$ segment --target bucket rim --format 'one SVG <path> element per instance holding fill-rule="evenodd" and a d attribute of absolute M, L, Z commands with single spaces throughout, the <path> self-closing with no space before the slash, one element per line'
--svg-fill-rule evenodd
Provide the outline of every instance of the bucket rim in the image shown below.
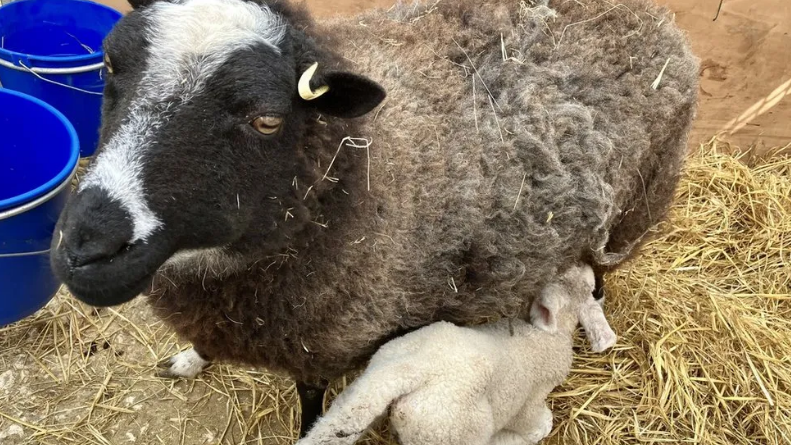
<path fill-rule="evenodd" d="M 46 64 L 70 64 L 89 62 L 97 59 L 103 62 L 104 54 L 103 48 L 100 47 L 92 53 L 72 56 L 50 56 L 30 54 L 9 50 L 4 48 L 0 48 L 0 57 L 10 62 L 15 64 L 17 59 L 28 60 L 31 64 L 34 62 L 42 62 Z M 122 13 L 106 5 L 100 3 L 87 0 L 67 0 L 68 2 L 85 4 L 86 6 L 110 12 L 116 16 L 116 20 L 112 27 L 123 17 Z M 49 0 L 19 0 L 0 6 L 0 10 L 8 8 L 17 7 L 21 4 L 28 2 L 41 2 L 43 3 Z M 40 67 L 30 66 L 27 68 L 48 68 L 46 67 Z"/>
<path fill-rule="evenodd" d="M 22 206 L 45 195 L 49 196 L 49 192 L 58 187 L 68 177 L 72 176 L 79 164 L 80 153 L 79 150 L 79 140 L 75 129 L 71 122 L 59 111 L 52 106 L 37 98 L 27 94 L 5 88 L 0 88 L 0 96 L 5 95 L 15 96 L 20 99 L 29 101 L 44 109 L 53 115 L 56 119 L 62 123 L 67 131 L 71 143 L 69 147 L 70 153 L 68 160 L 64 167 L 52 178 L 43 184 L 27 192 L 4 200 L 0 200 L 0 217 L 4 216 L 7 210 Z"/>
<path fill-rule="evenodd" d="M 45 195 L 33 201 L 11 209 L 3 211 L 0 211 L 0 221 L 7 219 L 32 210 L 42 205 L 51 200 L 61 193 L 65 187 L 70 186 L 73 179 L 76 175 L 79 168 L 79 164 L 76 164 L 67 178 L 62 181 L 57 187 Z M 4 254 L 0 254 L 0 258 L 2 258 Z"/>

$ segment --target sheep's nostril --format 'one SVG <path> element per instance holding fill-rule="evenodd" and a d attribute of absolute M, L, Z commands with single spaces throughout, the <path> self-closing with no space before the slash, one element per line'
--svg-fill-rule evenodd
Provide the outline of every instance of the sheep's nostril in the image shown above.
<path fill-rule="evenodd" d="M 102 261 L 112 261 L 114 258 L 127 252 L 131 249 L 131 244 L 124 241 L 115 241 L 111 239 L 102 239 L 100 240 L 94 240 L 84 243 L 79 247 L 75 249 L 67 249 L 66 253 L 70 266 L 76 268 L 85 266 Z"/>
<path fill-rule="evenodd" d="M 132 245 L 128 242 L 131 234 L 126 231 L 101 230 L 102 226 L 97 227 L 88 220 L 82 220 L 79 225 L 69 227 L 63 237 L 62 248 L 70 267 L 77 268 L 103 261 L 112 261 L 112 259 L 129 251 Z"/>
<path fill-rule="evenodd" d="M 101 190 L 97 189 L 89 189 L 79 193 L 71 204 L 66 208 L 64 222 L 57 234 L 57 247 L 62 250 L 62 254 L 71 268 L 78 268 L 104 261 L 111 262 L 115 257 L 127 253 L 132 247 L 133 228 L 131 218 L 128 212 Z"/>

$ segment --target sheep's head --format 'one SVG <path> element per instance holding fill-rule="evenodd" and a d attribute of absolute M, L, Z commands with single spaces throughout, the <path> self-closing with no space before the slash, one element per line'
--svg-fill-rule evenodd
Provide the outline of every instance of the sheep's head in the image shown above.
<path fill-rule="evenodd" d="M 531 321 L 536 327 L 549 332 L 561 332 L 572 333 L 578 323 L 582 324 L 593 351 L 598 352 L 604 351 L 615 344 L 617 338 L 606 319 L 601 306 L 597 303 L 593 296 L 593 290 L 595 286 L 595 278 L 592 269 L 587 265 L 572 267 L 547 285 L 533 303 L 531 307 Z"/>
<path fill-rule="evenodd" d="M 373 110 L 384 98 L 384 90 L 373 81 L 351 72 L 322 70 L 316 45 L 283 14 L 285 6 L 244 0 L 132 0 L 134 11 L 125 16 L 105 40 L 106 82 L 99 149 L 89 171 L 59 219 L 53 242 L 52 267 L 77 298 L 98 307 L 128 302 L 146 288 L 155 272 L 178 252 L 211 249 L 242 242 L 251 231 L 267 233 L 282 217 L 282 210 L 272 197 L 285 196 L 297 171 L 297 146 L 303 137 L 307 119 L 317 113 L 342 118 L 356 118 Z"/>

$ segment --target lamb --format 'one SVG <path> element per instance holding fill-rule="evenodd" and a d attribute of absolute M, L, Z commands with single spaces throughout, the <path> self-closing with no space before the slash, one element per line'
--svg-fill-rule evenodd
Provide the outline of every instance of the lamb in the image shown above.
<path fill-rule="evenodd" d="M 533 2 L 510 0 L 442 0 L 315 23 L 303 9 L 283 0 L 132 0 L 134 10 L 119 22 L 104 43 L 107 67 L 99 150 L 59 220 L 51 253 L 53 270 L 77 299 L 94 306 L 119 305 L 144 293 L 157 314 L 193 347 L 170 361 L 168 375 L 192 378 L 212 360 L 237 363 L 286 374 L 296 379 L 303 408 L 302 429 L 318 411 L 326 382 L 360 367 L 388 340 L 440 320 L 466 326 L 506 318 L 526 318 L 532 299 L 557 273 L 580 261 L 592 265 L 598 279 L 636 255 L 650 228 L 663 219 L 675 191 L 696 102 L 698 61 L 669 13 L 648 0 L 623 0 L 616 6 L 602 0 Z"/>
<path fill-rule="evenodd" d="M 545 401 L 548 394 L 567 377 L 572 363 L 572 337 L 578 322 L 582 323 L 594 351 L 600 352 L 615 344 L 616 337 L 592 295 L 595 282 L 592 269 L 588 265 L 572 267 L 549 284 L 533 302 L 530 315 L 535 327 L 521 320 L 504 320 L 475 327 L 459 327 L 446 322 L 438 322 L 384 344 L 373 356 L 365 372 L 341 393 L 329 410 L 296 445 L 353 445 L 374 420 L 389 410 L 391 423 L 402 445 L 479 444 L 535 444 L 547 436 L 552 428 L 552 414 Z"/>

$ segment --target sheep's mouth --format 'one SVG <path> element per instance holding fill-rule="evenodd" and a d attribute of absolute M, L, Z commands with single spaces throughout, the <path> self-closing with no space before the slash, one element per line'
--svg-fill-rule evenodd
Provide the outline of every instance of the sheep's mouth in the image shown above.
<path fill-rule="evenodd" d="M 167 253 L 150 245 L 135 245 L 126 246 L 110 257 L 79 267 L 71 267 L 63 254 L 55 253 L 52 257 L 53 270 L 58 278 L 64 283 L 72 295 L 77 299 L 91 306 L 100 307 L 116 306 L 132 300 L 149 288 L 156 272 L 168 257 Z"/>
<path fill-rule="evenodd" d="M 154 274 L 141 279 L 124 283 L 115 283 L 110 287 L 94 287 L 94 283 L 77 283 L 67 284 L 67 287 L 72 295 L 77 299 L 89 305 L 97 307 L 102 307 L 117 306 L 132 300 L 142 293 L 150 284 Z M 81 286 L 87 284 L 85 287 Z"/>

